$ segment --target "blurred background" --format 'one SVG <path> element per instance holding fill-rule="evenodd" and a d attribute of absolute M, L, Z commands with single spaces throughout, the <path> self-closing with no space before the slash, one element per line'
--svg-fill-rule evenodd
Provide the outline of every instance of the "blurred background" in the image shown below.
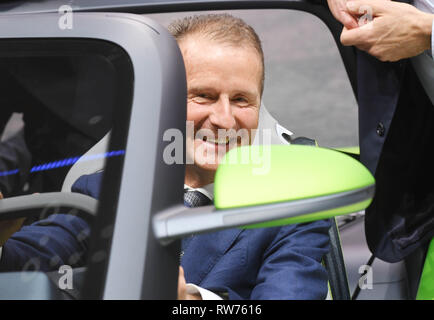
<path fill-rule="evenodd" d="M 357 104 L 346 71 L 331 33 L 323 22 L 316 17 L 308 13 L 292 10 L 236 10 L 227 12 L 241 18 L 255 29 L 262 41 L 265 58 L 265 86 L 263 102 L 266 107 L 279 122 L 297 136 L 304 136 L 316 139 L 320 146 L 337 147 L 358 146 Z M 145 15 L 167 27 L 171 21 L 190 15 L 200 14 L 200 12 L 177 13 Z M 207 11 L 207 13 L 217 13 L 220 11 Z"/>
<path fill-rule="evenodd" d="M 279 122 L 297 136 L 304 136 L 318 140 L 319 146 L 338 147 L 358 146 L 357 104 L 336 45 L 329 30 L 323 22 L 316 17 L 308 13 L 292 10 L 236 10 L 228 12 L 243 19 L 256 30 L 262 41 L 265 58 L 265 86 L 263 102 L 266 107 Z M 184 12 L 182 13 L 155 14 L 145 15 L 165 26 L 169 25 L 172 20 L 201 12 Z M 3 140 L 17 132 L 22 125 L 21 115 L 17 114 L 12 117 L 1 138 Z M 216 13 L 220 11 L 206 11 Z"/>

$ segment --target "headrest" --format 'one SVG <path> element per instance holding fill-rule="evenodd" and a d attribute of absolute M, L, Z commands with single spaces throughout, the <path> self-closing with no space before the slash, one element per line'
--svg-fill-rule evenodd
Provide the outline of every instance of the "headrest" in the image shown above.
<path fill-rule="evenodd" d="M 62 186 L 62 192 L 71 192 L 71 188 L 75 181 L 80 177 L 84 175 L 95 173 L 104 169 L 105 163 L 105 156 L 99 156 L 104 154 L 108 151 L 108 147 L 110 139 L 110 130 L 101 140 L 90 149 L 82 156 L 78 160 L 71 168 L 65 178 L 64 182 Z"/>
<path fill-rule="evenodd" d="M 270 144 L 289 144 L 290 137 L 293 133 L 285 128 L 279 124 L 275 118 L 271 116 L 271 115 L 265 106 L 261 104 L 259 116 L 258 128 L 257 133 L 252 144 L 254 145 L 263 144 L 270 140 Z M 271 135 L 271 139 L 264 139 L 264 135 L 269 134 Z"/>

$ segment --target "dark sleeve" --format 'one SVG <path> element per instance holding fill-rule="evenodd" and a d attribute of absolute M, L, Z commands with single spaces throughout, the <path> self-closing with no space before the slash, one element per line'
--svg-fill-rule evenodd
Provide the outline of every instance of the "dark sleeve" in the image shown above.
<path fill-rule="evenodd" d="M 73 215 L 65 214 L 54 214 L 43 220 L 38 221 L 28 226 L 24 226 L 21 230 L 13 234 L 9 240 L 4 244 L 2 254 L 0 258 L 0 271 L 40 270 L 45 271 L 57 270 L 61 265 L 66 264 L 72 267 L 78 267 L 83 265 L 85 261 L 85 255 L 87 251 L 90 231 L 89 225 L 82 219 Z M 99 194 L 99 185 L 102 177 L 102 173 L 98 173 L 92 175 L 82 176 L 75 182 L 72 188 L 73 192 L 78 192 L 92 196 L 97 198 Z"/>
<path fill-rule="evenodd" d="M 5 141 L 0 142 L 0 192 L 2 192 L 5 197 L 11 196 L 20 191 L 26 181 L 31 164 L 31 160 L 32 158 L 30 152 L 27 147 L 24 136 L 24 129 L 21 129 L 19 132 Z"/>
<path fill-rule="evenodd" d="M 64 214 L 54 214 L 45 219 L 24 227 L 19 231 L 13 234 L 9 240 L 4 244 L 0 261 L 0 271 L 28 271 L 32 270 L 41 271 L 46 271 L 57 270 L 60 266 L 65 264 L 74 267 L 83 266 L 85 259 L 85 254 L 87 250 L 90 230 L 86 222 L 76 216 Z"/>
<path fill-rule="evenodd" d="M 328 291 L 328 280 L 327 273 L 322 264 L 322 260 L 324 256 L 329 250 L 329 239 L 328 232 L 330 225 L 329 220 L 321 220 L 310 223 L 294 225 L 282 226 L 276 236 L 265 251 L 263 263 L 259 270 L 256 285 L 251 294 L 251 299 L 282 299 L 286 300 L 301 299 L 305 300 L 316 299 L 325 299 Z"/>
<path fill-rule="evenodd" d="M 71 188 L 72 192 L 76 192 L 91 196 L 92 197 L 96 199 L 99 199 L 100 188 L 103 172 L 97 172 L 97 173 L 86 175 L 81 176 L 72 186 Z"/>
<path fill-rule="evenodd" d="M 325 6 L 328 8 L 328 5 L 327 0 L 308 0 L 308 2 L 315 4 L 317 4 Z"/>

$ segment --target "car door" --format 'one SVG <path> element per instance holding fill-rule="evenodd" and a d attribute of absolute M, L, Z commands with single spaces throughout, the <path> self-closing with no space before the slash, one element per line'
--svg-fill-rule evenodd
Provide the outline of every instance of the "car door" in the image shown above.
<path fill-rule="evenodd" d="M 63 28 L 58 24 L 64 16 L 57 14 L 30 14 L 14 16 L 3 16 L 0 20 L 1 26 L 3 105 L 12 111 L 3 115 L 2 119 L 5 123 L 12 112 L 22 113 L 26 132 L 25 141 L 33 154 L 43 155 L 46 162 L 34 161 L 28 175 L 41 174 L 44 182 L 50 173 L 56 173 L 57 188 L 71 166 L 80 159 L 89 162 L 105 159 L 103 183 L 98 203 L 84 196 L 78 199 L 76 193 L 64 192 L 59 194 L 60 188 L 49 190 L 31 182 L 32 191 L 23 187 L 21 196 L 12 195 L 1 202 L 2 218 L 34 217 L 38 220 L 49 217 L 52 212 L 76 215 L 86 220 L 92 230 L 87 277 L 80 298 L 139 298 L 141 293 L 144 262 L 148 266 L 168 266 L 168 272 L 156 277 L 155 281 L 168 281 L 172 289 L 154 290 L 155 297 L 161 297 L 168 292 L 171 298 L 176 291 L 177 258 L 170 255 L 173 246 L 160 248 L 160 263 L 157 256 L 150 261 L 156 242 L 151 240 L 150 212 L 182 199 L 182 186 L 183 166 L 166 166 L 162 160 L 162 141 L 158 138 L 166 128 L 185 128 L 185 76 L 181 57 L 175 42 L 164 29 L 148 19 L 128 15 L 87 13 L 74 16 L 74 29 Z M 111 136 L 107 151 L 86 159 L 79 157 L 111 129 Z M 23 292 L 17 282 L 17 290 L 3 291 L 3 298 L 19 298 Z M 38 263 L 25 266 L 23 273 L 39 271 Z M 70 145 L 78 135 L 85 136 L 85 143 L 72 143 L 77 147 L 72 150 Z M 53 151 L 64 147 L 66 151 L 63 160 Z M 48 287 L 38 275 L 34 286 Z M 42 297 L 53 297 L 47 290 L 41 290 Z M 39 130 L 42 122 L 48 128 L 42 134 Z M 7 258 L 7 245 L 3 249 L 3 260 Z M 2 273 L 3 279 L 10 279 L 11 273 Z M 135 42 L 137 38 L 145 39 L 140 46 Z M 2 173 L 11 175 L 23 168 Z M 35 192 L 40 187 L 40 195 L 25 194 Z M 115 214 L 120 209 L 126 216 Z M 110 256 L 118 258 L 108 263 Z M 166 90 L 171 92 L 170 96 L 165 95 Z M 111 255 L 107 253 L 111 245 Z"/>

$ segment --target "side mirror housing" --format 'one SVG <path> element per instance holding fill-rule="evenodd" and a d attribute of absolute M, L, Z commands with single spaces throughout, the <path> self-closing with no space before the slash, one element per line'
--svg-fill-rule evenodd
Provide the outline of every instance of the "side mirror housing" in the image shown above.
<path fill-rule="evenodd" d="M 251 228 L 258 227 L 270 227 L 319 220 L 363 210 L 371 203 L 375 189 L 375 180 L 368 170 L 358 161 L 340 152 L 311 146 L 286 145 L 256 145 L 237 148 L 230 150 L 221 161 L 216 174 L 214 188 L 214 205 L 194 208 L 187 208 L 182 205 L 169 208 L 155 215 L 153 219 L 155 234 L 162 242 L 196 233 L 208 232 L 235 227 Z"/>
<path fill-rule="evenodd" d="M 375 180 L 367 168 L 356 160 L 340 152 L 328 149 L 309 146 L 295 145 L 272 145 L 268 146 L 248 146 L 230 150 L 225 156 L 216 173 L 214 192 L 215 196 L 214 203 L 216 208 L 221 210 L 234 208 L 274 204 L 297 201 L 305 204 L 307 213 L 279 220 L 261 223 L 256 227 L 266 227 L 324 219 L 363 210 L 371 203 L 375 186 Z M 330 203 L 321 208 L 318 203 L 314 206 L 315 199 Z"/>

